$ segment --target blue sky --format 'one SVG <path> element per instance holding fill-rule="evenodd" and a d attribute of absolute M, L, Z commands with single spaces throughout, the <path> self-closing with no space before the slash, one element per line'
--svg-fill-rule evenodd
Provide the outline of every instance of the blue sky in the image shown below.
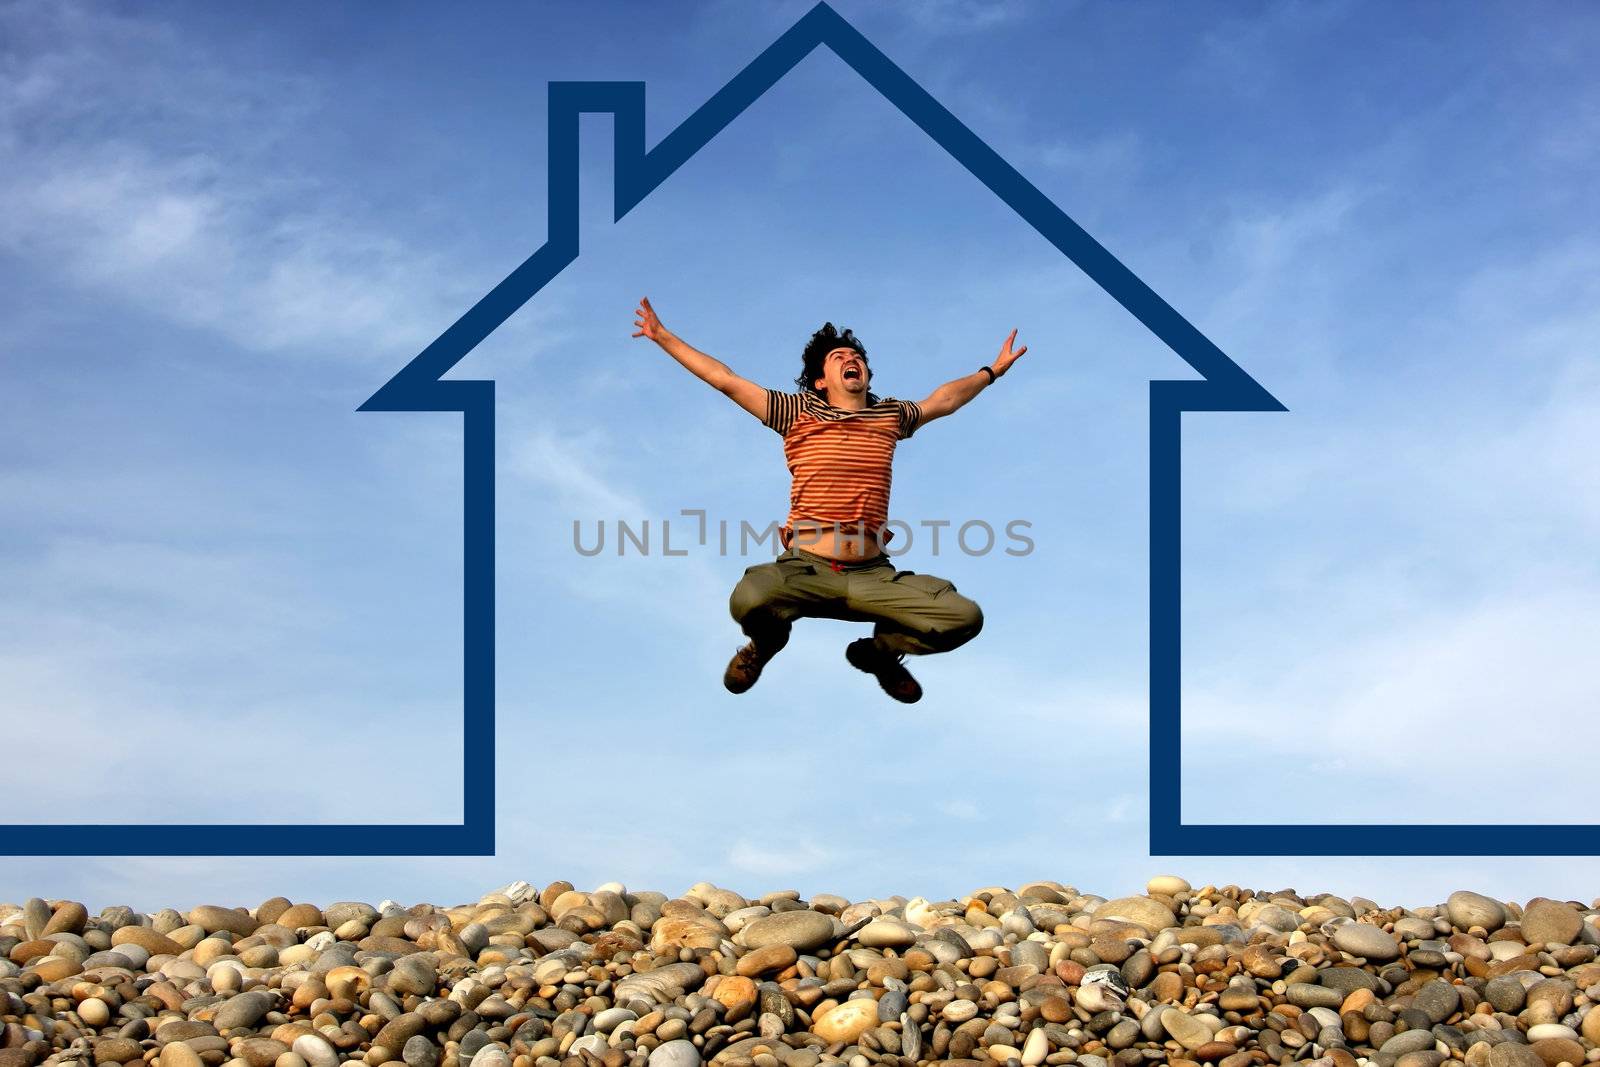
<path fill-rule="evenodd" d="M 681 889 L 704 878 L 737 888 L 938 895 L 1046 876 L 1116 894 L 1167 868 L 1201 881 L 1323 889 L 1424 904 L 1465 886 L 1512 897 L 1593 894 L 1595 861 L 1150 859 L 1146 851 L 1146 382 L 1189 370 L 827 52 L 815 54 L 618 225 L 609 221 L 609 124 L 584 121 L 582 257 L 453 372 L 498 381 L 499 854 L 491 859 L 15 860 L 0 873 L 0 900 L 38 894 L 147 907 L 268 897 L 462 900 L 515 878 Z M 544 84 L 569 78 L 646 81 L 649 141 L 662 137 L 807 8 L 732 3 L 480 7 L 467 22 L 434 7 L 221 9 L 197 5 L 0 6 L 0 679 L 10 821 L 454 821 L 460 817 L 460 428 L 452 415 L 356 413 L 359 403 L 544 240 Z M 1600 408 L 1600 84 L 1590 70 L 1600 16 L 1580 6 L 1485 6 L 841 3 L 841 13 L 1291 408 L 1289 414 L 1185 416 L 1185 814 L 1192 821 L 1593 821 L 1586 776 L 1597 630 Z M 743 699 L 722 692 L 719 671 L 739 640 L 725 598 L 750 557 L 577 555 L 571 525 L 669 519 L 687 507 L 760 525 L 783 514 L 787 488 L 777 437 L 628 333 L 643 293 L 673 329 L 766 386 L 792 382 L 803 340 L 826 318 L 865 338 L 882 394 L 915 398 L 990 359 L 1012 326 L 1031 350 L 1005 382 L 900 448 L 893 511 L 907 521 L 1029 521 L 1033 553 L 971 557 L 918 540 L 900 565 L 948 576 L 986 608 L 986 631 L 964 650 L 914 665 L 930 695 L 913 709 L 892 704 L 841 659 L 851 626 L 813 622 Z"/>

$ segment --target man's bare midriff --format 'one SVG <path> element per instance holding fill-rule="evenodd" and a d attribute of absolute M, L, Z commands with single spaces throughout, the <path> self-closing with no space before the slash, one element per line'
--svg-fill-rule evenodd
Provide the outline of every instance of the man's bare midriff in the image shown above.
<path fill-rule="evenodd" d="M 817 523 L 809 524 L 802 520 L 794 523 L 791 545 L 804 551 L 827 558 L 848 562 L 858 562 L 872 559 L 882 554 L 882 548 L 874 531 L 849 526 Z"/>

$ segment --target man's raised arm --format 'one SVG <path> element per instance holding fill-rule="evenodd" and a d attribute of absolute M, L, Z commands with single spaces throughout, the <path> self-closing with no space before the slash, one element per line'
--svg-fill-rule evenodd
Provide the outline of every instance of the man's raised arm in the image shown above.
<path fill-rule="evenodd" d="M 767 413 L 766 390 L 736 374 L 724 363 L 690 346 L 661 324 L 647 297 L 643 298 L 636 312 L 635 326 L 639 328 L 632 337 L 648 337 L 693 374 L 730 398 L 757 418 L 765 420 Z"/>
<path fill-rule="evenodd" d="M 1010 366 L 1027 351 L 1027 347 L 1012 348 L 1017 332 L 1014 328 L 1004 343 L 994 363 L 986 369 L 981 368 L 969 375 L 949 381 L 935 389 L 920 405 L 922 423 L 950 414 L 964 405 L 995 380 L 1006 373 Z"/>

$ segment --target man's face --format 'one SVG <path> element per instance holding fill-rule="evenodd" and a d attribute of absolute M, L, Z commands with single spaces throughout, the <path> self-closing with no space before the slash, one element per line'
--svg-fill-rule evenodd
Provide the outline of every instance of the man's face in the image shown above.
<path fill-rule="evenodd" d="M 868 388 L 869 374 L 866 361 L 854 348 L 842 347 L 830 351 L 823 360 L 823 376 L 813 383 L 817 388 L 826 390 L 829 397 L 836 397 L 845 394 L 865 394 Z"/>

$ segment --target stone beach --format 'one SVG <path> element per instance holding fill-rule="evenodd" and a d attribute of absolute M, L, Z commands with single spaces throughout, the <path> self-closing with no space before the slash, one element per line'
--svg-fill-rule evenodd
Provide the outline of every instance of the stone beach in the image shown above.
<path fill-rule="evenodd" d="M 1053 881 L 980 889 L 957 899 L 812 897 L 785 890 L 750 899 L 703 882 L 677 898 L 609 883 L 590 891 L 517 882 L 468 905 L 338 902 L 321 907 L 277 897 L 251 909 L 214 906 L 142 914 L 118 905 L 94 915 L 74 901 L 0 902 L 0 1067 L 71 1063 L 171 1067 L 332 1067 L 343 1062 L 414 1067 L 900 1067 L 930 1063 L 966 1067 L 1310 1064 L 1314 1067 L 1439 1067 L 1452 1059 L 1476 1067 L 1555 1067 L 1600 1062 L 1600 906 L 1538 898 L 1519 905 L 1461 890 L 1441 904 L 1403 909 L 1356 897 L 1203 886 L 1167 874 L 1150 880 L 1145 893 L 1108 900 Z"/>

